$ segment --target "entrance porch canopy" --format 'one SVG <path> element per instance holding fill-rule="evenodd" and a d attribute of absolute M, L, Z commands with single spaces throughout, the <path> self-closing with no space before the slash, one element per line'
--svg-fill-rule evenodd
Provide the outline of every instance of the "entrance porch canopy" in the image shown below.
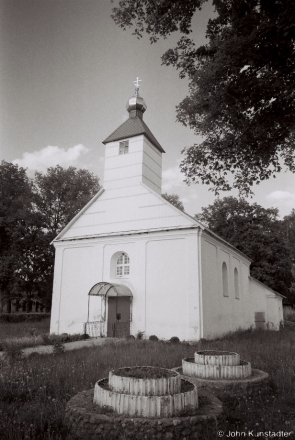
<path fill-rule="evenodd" d="M 130 289 L 126 286 L 122 284 L 118 284 L 106 282 L 100 282 L 96 284 L 90 289 L 88 296 L 99 296 L 106 297 L 107 295 L 113 297 L 118 296 L 122 296 L 133 297 L 133 295 Z"/>
<path fill-rule="evenodd" d="M 87 324 L 100 324 L 100 325 L 106 321 L 106 297 L 130 297 L 130 322 L 132 319 L 131 308 L 131 304 L 133 295 L 130 289 L 126 286 L 122 284 L 111 283 L 107 282 L 99 282 L 93 286 L 90 290 L 88 294 L 88 310 L 87 323 L 84 324 L 85 330 L 84 330 L 86 334 L 86 328 Z M 89 322 L 90 296 L 101 296 L 101 321 Z M 100 334 L 102 331 L 100 328 Z"/>

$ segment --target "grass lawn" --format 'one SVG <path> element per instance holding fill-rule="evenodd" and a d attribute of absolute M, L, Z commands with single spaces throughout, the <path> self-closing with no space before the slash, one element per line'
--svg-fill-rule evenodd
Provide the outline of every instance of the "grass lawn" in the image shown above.
<path fill-rule="evenodd" d="M 17 338 L 33 336 L 37 334 L 49 333 L 50 322 L 50 318 L 45 318 L 40 321 L 34 322 L 25 322 L 14 323 L 0 322 L 0 341 L 10 338 Z"/>
<path fill-rule="evenodd" d="M 15 440 L 58 440 L 66 439 L 67 433 L 62 423 L 66 404 L 71 397 L 80 391 L 91 388 L 98 379 L 108 376 L 108 372 L 112 369 L 125 366 L 148 365 L 170 368 L 181 365 L 182 357 L 192 357 L 196 350 L 205 349 L 225 350 L 238 352 L 243 360 L 251 361 L 252 367 L 269 372 L 271 379 L 271 388 L 257 397 L 246 395 L 241 398 L 224 399 L 224 410 L 222 419 L 217 424 L 216 431 L 223 430 L 226 434 L 230 431 L 282 431 L 287 432 L 295 429 L 295 332 L 286 329 L 278 332 L 270 331 L 260 331 L 238 332 L 214 341 L 200 341 L 196 347 L 183 344 L 171 345 L 158 341 L 130 340 L 117 343 L 112 341 L 104 345 L 56 355 L 45 355 L 11 361 L 3 364 L 0 374 L 0 439 Z M 294 434 L 286 438 L 295 438 Z"/>

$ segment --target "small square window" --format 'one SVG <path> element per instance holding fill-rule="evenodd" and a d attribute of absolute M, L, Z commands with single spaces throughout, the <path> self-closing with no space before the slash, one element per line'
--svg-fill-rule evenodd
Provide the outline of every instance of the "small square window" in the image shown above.
<path fill-rule="evenodd" d="M 123 141 L 119 143 L 119 152 L 120 156 L 122 154 L 127 154 L 129 151 L 129 141 Z"/>

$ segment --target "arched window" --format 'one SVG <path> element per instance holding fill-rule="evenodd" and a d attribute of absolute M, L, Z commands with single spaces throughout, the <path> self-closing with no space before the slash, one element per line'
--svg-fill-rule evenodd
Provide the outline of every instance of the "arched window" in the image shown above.
<path fill-rule="evenodd" d="M 238 299 L 239 299 L 240 295 L 239 294 L 239 282 L 238 271 L 236 267 L 234 270 L 234 282 L 235 294 L 235 298 Z"/>
<path fill-rule="evenodd" d="M 228 275 L 227 266 L 225 262 L 223 262 L 222 267 L 222 273 L 223 291 L 223 295 L 224 297 L 228 297 L 229 296 L 228 289 Z"/>
<path fill-rule="evenodd" d="M 117 258 L 116 267 L 116 276 L 119 277 L 128 276 L 130 272 L 130 261 L 129 256 L 125 253 L 121 253 L 121 255 Z"/>

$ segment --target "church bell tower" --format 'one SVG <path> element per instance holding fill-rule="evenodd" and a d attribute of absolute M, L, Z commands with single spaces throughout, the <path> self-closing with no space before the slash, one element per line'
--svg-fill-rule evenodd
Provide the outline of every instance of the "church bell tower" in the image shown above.
<path fill-rule="evenodd" d="M 102 142 L 106 145 L 105 156 L 104 185 L 103 186 L 105 190 L 134 186 L 143 183 L 159 194 L 161 194 L 162 168 L 162 154 L 164 150 L 143 120 L 143 115 L 147 108 L 146 104 L 143 98 L 139 96 L 139 81 L 138 77 L 135 82 L 135 94 L 128 101 L 126 107 L 130 117 Z"/>

